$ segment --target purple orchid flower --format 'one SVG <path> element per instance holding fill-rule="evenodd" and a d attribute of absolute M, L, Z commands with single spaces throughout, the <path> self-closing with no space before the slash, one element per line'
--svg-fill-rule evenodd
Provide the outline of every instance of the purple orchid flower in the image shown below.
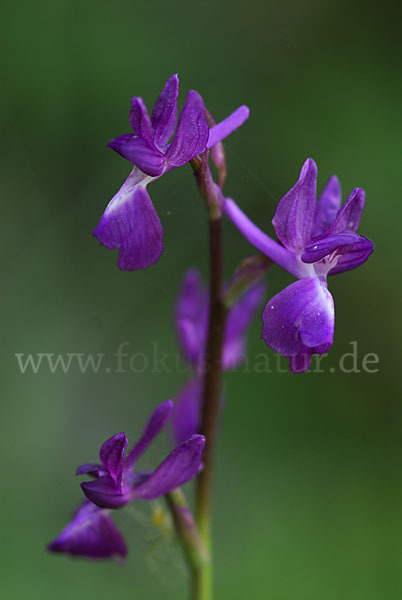
<path fill-rule="evenodd" d="M 331 177 L 316 203 L 317 166 L 312 159 L 308 159 L 303 165 L 298 182 L 279 202 L 272 224 L 282 245 L 276 242 L 254 225 L 231 199 L 226 200 L 225 209 L 229 217 L 251 244 L 290 273 L 299 279 L 271 299 L 266 306 L 262 316 L 263 324 L 262 337 L 268 346 L 289 359 L 290 369 L 297 374 L 309 369 L 312 353 L 322 354 L 328 352 L 333 342 L 334 324 L 334 303 L 326 282 L 327 275 L 333 275 L 355 268 L 367 260 L 375 247 L 370 240 L 356 233 L 364 206 L 365 196 L 363 189 L 355 189 L 340 209 L 341 191 L 337 177 Z"/>
<path fill-rule="evenodd" d="M 195 477 L 199 472 L 205 440 L 202 435 L 194 435 L 184 441 L 170 453 L 154 472 L 134 472 L 135 463 L 166 423 L 173 410 L 173 403 L 169 400 L 157 407 L 147 424 L 141 438 L 124 457 L 128 442 L 124 433 L 117 434 L 106 441 L 100 449 L 100 463 L 86 463 L 77 468 L 77 475 L 87 474 L 95 478 L 91 481 L 82 483 L 81 486 L 88 499 L 79 509 L 72 520 L 57 538 L 48 546 L 48 550 L 93 558 L 106 558 L 116 555 L 123 557 L 127 552 L 126 546 L 122 536 L 115 526 L 109 515 L 111 509 L 117 509 L 136 499 L 152 500 L 164 495 Z"/>
<path fill-rule="evenodd" d="M 205 109 L 201 96 L 195 91 L 190 89 L 176 127 L 179 81 L 177 75 L 173 75 L 167 81 L 155 104 L 150 118 L 142 98 L 133 96 L 130 117 L 130 122 L 134 133 L 120 136 L 110 142 L 109 146 L 125 158 L 134 164 L 134 168 L 121 188 L 109 203 L 94 233 L 98 240 L 109 249 L 119 248 L 118 266 L 123 270 L 145 269 L 159 260 L 163 248 L 163 233 L 162 226 L 147 191 L 148 184 L 175 168 L 185 164 L 208 148 L 212 148 L 236 129 L 248 118 L 249 112 L 248 107 L 242 106 L 223 121 L 209 130 L 205 114 Z"/>
<path fill-rule="evenodd" d="M 199 272 L 195 269 L 191 269 L 184 275 L 175 308 L 175 317 L 177 333 L 183 354 L 192 366 L 194 370 L 194 374 L 181 390 L 175 402 L 172 424 L 174 438 L 179 442 L 185 440 L 191 435 L 199 431 L 200 423 L 200 412 L 202 388 L 202 376 L 204 356 L 206 350 L 209 306 L 207 289 L 203 286 Z M 225 370 L 235 369 L 244 361 L 246 348 L 246 333 L 256 312 L 262 301 L 266 288 L 265 284 L 257 283 L 244 294 L 230 310 L 227 317 L 222 363 Z"/>

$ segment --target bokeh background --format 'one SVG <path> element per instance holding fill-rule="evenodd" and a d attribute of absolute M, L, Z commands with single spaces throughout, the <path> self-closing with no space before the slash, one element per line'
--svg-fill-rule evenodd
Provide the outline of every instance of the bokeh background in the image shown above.
<path fill-rule="evenodd" d="M 112 367 L 118 345 L 129 341 L 128 354 L 143 353 L 152 361 L 154 342 L 160 354 L 178 352 L 172 321 L 173 299 L 185 268 L 194 264 L 207 276 L 205 212 L 188 168 L 178 169 L 149 188 L 166 232 L 163 259 L 146 272 L 118 272 L 115 253 L 102 248 L 91 234 L 104 208 L 131 169 L 128 163 L 105 147 L 108 140 L 127 131 L 130 97 L 141 94 L 150 107 L 169 74 L 180 73 L 182 104 L 186 90 L 196 88 L 218 121 L 244 102 L 251 107 L 251 119 L 226 142 L 229 173 L 226 190 L 268 232 L 277 201 L 294 183 L 304 159 L 311 155 L 318 163 L 320 187 L 333 172 L 340 177 L 345 196 L 356 186 L 364 187 L 368 197 L 360 231 L 376 241 L 376 252 L 365 266 L 329 281 L 336 304 L 336 342 L 320 374 L 235 372 L 225 376 L 227 400 L 218 449 L 215 496 L 216 597 L 220 599 L 327 600 L 398 600 L 402 593 L 402 468 L 400 223 L 402 216 L 400 189 L 402 113 L 400 11 L 394 2 L 370 2 L 273 0 L 238 3 L 221 0 L 212 3 L 124 1 L 2 0 L 0 29 L 2 46 L 1 151 L 3 297 L 1 439 L 2 450 L 0 571 L 2 592 L 7 600 L 114 598 L 185 599 L 187 582 L 177 550 L 151 530 L 149 507 L 139 502 L 137 512 L 121 511 L 115 516 L 131 547 L 127 565 L 85 562 L 48 554 L 44 547 L 64 526 L 81 495 L 74 471 L 77 464 L 96 458 L 98 448 L 105 438 L 123 429 L 133 442 L 153 406 L 176 392 L 187 376 L 174 368 L 170 372 L 80 373 L 76 366 L 66 374 L 45 368 L 21 374 L 15 353 L 105 353 Z M 225 227 L 226 275 L 251 248 L 228 222 Z M 357 341 L 359 373 L 340 373 L 339 358 Z M 155 466 L 172 444 L 167 435 L 154 445 L 142 462 L 144 468 Z M 249 335 L 250 358 L 265 352 L 273 362 L 274 356 L 262 343 L 258 318 Z M 271 296 L 291 279 L 277 267 L 268 277 Z M 360 369 L 366 353 L 379 355 L 378 372 L 369 374 Z"/>

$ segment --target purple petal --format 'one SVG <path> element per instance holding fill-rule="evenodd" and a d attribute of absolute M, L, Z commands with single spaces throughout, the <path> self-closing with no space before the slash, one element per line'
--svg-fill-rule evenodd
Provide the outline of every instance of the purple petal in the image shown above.
<path fill-rule="evenodd" d="M 332 345 L 334 326 L 334 306 L 332 296 L 328 291 L 325 282 L 317 278 L 309 277 L 297 281 L 286 288 L 269 301 L 263 313 L 263 327 L 262 336 L 267 345 L 277 352 L 288 357 L 296 357 L 309 351 L 316 353 L 326 353 Z"/>
<path fill-rule="evenodd" d="M 318 239 L 310 245 L 305 248 L 302 255 L 302 260 L 307 263 L 315 263 L 322 259 L 323 272 L 334 274 L 355 268 L 367 260 L 374 248 L 373 243 L 365 237 L 352 232 L 342 232 Z"/>
<path fill-rule="evenodd" d="M 313 232 L 313 236 L 318 236 L 327 231 L 334 222 L 341 203 L 341 190 L 338 178 L 336 176 L 332 176 L 327 183 L 323 190 L 316 205 L 315 210 Z"/>
<path fill-rule="evenodd" d="M 105 468 L 117 484 L 120 484 L 123 467 L 123 460 L 126 447 L 127 447 L 128 441 L 124 433 L 119 433 L 107 440 L 102 446 L 100 450 L 100 459 Z"/>
<path fill-rule="evenodd" d="M 315 162 L 311 159 L 307 159 L 303 166 L 297 183 L 293 187 L 281 200 L 278 205 L 272 222 L 278 237 L 285 247 L 298 252 L 307 245 L 311 238 L 315 206 L 316 192 L 317 168 Z"/>
<path fill-rule="evenodd" d="M 148 114 L 148 112 L 142 98 L 138 97 L 132 97 L 132 104 L 130 114 L 130 123 L 135 134 L 140 137 L 152 148 L 154 143 L 153 144 L 154 133 L 152 124 Z"/>
<path fill-rule="evenodd" d="M 329 234 L 337 233 L 345 231 L 356 231 L 359 225 L 365 201 L 365 194 L 364 189 L 356 188 L 349 197 L 338 213 L 336 219 L 328 233 Z"/>
<path fill-rule="evenodd" d="M 164 159 L 161 153 L 152 147 L 151 147 L 141 138 L 134 135 L 127 134 L 118 137 L 111 141 L 108 145 L 123 157 L 130 161 L 146 174 L 152 176 L 158 176 L 162 173 L 164 166 Z"/>
<path fill-rule="evenodd" d="M 294 276 L 299 278 L 307 276 L 309 273 L 308 269 L 303 266 L 294 254 L 273 240 L 255 225 L 236 204 L 232 199 L 227 198 L 225 201 L 225 210 L 231 220 L 250 243 L 256 248 Z"/>
<path fill-rule="evenodd" d="M 302 353 L 293 357 L 289 357 L 289 368 L 293 373 L 298 374 L 308 370 L 310 366 L 311 362 L 312 352 L 310 349 L 304 349 L 306 350 Z"/>
<path fill-rule="evenodd" d="M 92 476 L 96 477 L 100 474 L 106 474 L 104 466 L 99 464 L 93 463 L 86 463 L 84 464 L 79 466 L 76 470 L 76 475 L 81 475 L 88 474 Z"/>
<path fill-rule="evenodd" d="M 158 216 L 153 206 L 150 198 L 145 188 L 139 185 L 131 185 L 129 178 L 109 204 L 93 234 L 103 245 L 110 249 L 119 248 L 118 266 L 123 270 L 131 270 L 144 269 L 157 262 L 161 255 L 163 248 L 163 230 Z"/>
<path fill-rule="evenodd" d="M 138 472 L 134 473 L 134 472 L 129 475 L 128 480 L 130 483 L 130 487 L 133 488 L 139 485 L 147 480 L 154 473 L 151 471 L 147 472 Z"/>
<path fill-rule="evenodd" d="M 79 509 L 74 518 L 54 541 L 47 547 L 50 552 L 67 553 L 76 556 L 99 559 L 111 558 L 118 556 L 123 557 L 127 555 L 127 548 L 123 537 L 111 519 L 107 511 L 99 508 L 89 502 L 85 502 Z"/>
<path fill-rule="evenodd" d="M 138 458 L 162 429 L 166 423 L 173 410 L 173 404 L 171 400 L 167 400 L 157 407 L 151 416 L 139 441 L 134 446 L 127 456 L 124 465 L 124 470 L 127 471 L 132 468 Z"/>
<path fill-rule="evenodd" d="M 172 428 L 174 439 L 180 443 L 190 438 L 194 434 L 198 434 L 200 427 L 200 412 L 201 404 L 202 384 L 200 378 L 196 377 L 188 382 L 180 391 L 174 405 L 174 410 L 172 418 Z"/>
<path fill-rule="evenodd" d="M 239 366 L 243 362 L 245 354 L 245 338 L 247 330 L 254 316 L 256 311 L 260 305 L 266 291 L 266 285 L 259 283 L 246 292 L 230 311 L 227 320 L 223 356 L 223 365 L 225 369 L 233 369 Z"/>
<path fill-rule="evenodd" d="M 209 131 L 205 115 L 205 111 L 202 99 L 197 92 L 190 90 L 187 95 L 186 102 L 180 116 L 175 136 L 166 154 L 170 167 L 177 167 L 183 165 L 196 156 L 203 152 L 208 141 Z"/>
<path fill-rule="evenodd" d="M 304 263 L 313 263 L 318 261 L 337 250 L 346 245 L 359 244 L 367 239 L 353 232 L 343 232 L 323 237 L 313 242 L 304 249 L 301 257 Z M 335 258 L 337 253 L 336 253 L 328 259 L 331 261 Z"/>
<path fill-rule="evenodd" d="M 336 257 L 335 266 L 327 274 L 333 275 L 356 268 L 366 261 L 372 253 L 374 249 L 374 245 L 372 241 L 363 236 L 359 236 L 359 241 L 351 245 L 342 246 L 342 247 L 338 249 Z"/>
<path fill-rule="evenodd" d="M 81 483 L 81 488 L 88 499 L 99 507 L 104 508 L 118 509 L 126 505 L 131 499 L 129 493 L 123 493 L 120 485 L 117 484 L 113 478 L 108 475 L 106 475 L 91 481 Z"/>
<path fill-rule="evenodd" d="M 179 89 L 179 82 L 177 73 L 168 79 L 154 106 L 151 119 L 154 130 L 154 142 L 157 148 L 163 151 L 173 134 L 175 128 L 177 117 L 177 100 Z"/>
<path fill-rule="evenodd" d="M 241 106 L 228 117 L 218 124 L 212 127 L 209 131 L 209 136 L 207 146 L 208 148 L 212 148 L 216 144 L 228 136 L 248 119 L 249 115 L 249 111 L 248 106 Z"/>
<path fill-rule="evenodd" d="M 180 343 L 184 354 L 194 365 L 197 364 L 201 356 L 205 351 L 207 330 L 208 310 L 208 298 L 207 293 L 202 284 L 199 272 L 195 269 L 191 269 L 184 275 L 176 303 L 175 314 L 176 327 Z"/>
<path fill-rule="evenodd" d="M 200 435 L 194 435 L 171 452 L 165 460 L 145 482 L 134 488 L 135 497 L 146 500 L 151 500 L 159 497 L 169 492 L 173 489 L 187 482 L 198 474 L 201 463 L 202 455 L 205 442 L 205 438 Z"/>

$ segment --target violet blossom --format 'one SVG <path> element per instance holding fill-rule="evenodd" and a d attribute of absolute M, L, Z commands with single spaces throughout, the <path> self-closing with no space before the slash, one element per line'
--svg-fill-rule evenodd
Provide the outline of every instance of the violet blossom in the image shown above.
<path fill-rule="evenodd" d="M 89 475 L 95 478 L 91 481 L 82 483 L 81 487 L 88 500 L 83 503 L 76 513 L 73 519 L 62 532 L 48 547 L 50 551 L 67 553 L 77 556 L 83 556 L 91 558 L 108 558 L 114 556 L 124 557 L 127 551 L 124 539 L 110 517 L 111 510 L 121 508 L 135 499 L 152 500 L 164 495 L 195 477 L 199 471 L 205 439 L 202 435 L 194 435 L 177 446 L 153 472 L 134 472 L 135 464 L 144 451 L 165 425 L 173 409 L 173 403 L 169 400 L 157 407 L 147 424 L 141 438 L 124 457 L 128 442 L 124 433 L 116 434 L 105 442 L 100 449 L 100 463 L 86 463 L 77 468 L 77 475 Z"/>
<path fill-rule="evenodd" d="M 223 121 L 210 129 L 208 128 L 203 101 L 199 94 L 193 90 L 189 91 L 176 128 L 179 81 L 177 75 L 173 75 L 167 81 L 154 106 L 151 118 L 141 97 L 132 97 L 130 121 L 134 133 L 119 136 L 110 142 L 109 146 L 133 164 L 134 168 L 121 188 L 109 203 L 94 233 L 98 240 L 109 249 L 119 248 L 118 266 L 123 270 L 145 269 L 159 260 L 163 248 L 163 231 L 161 223 L 147 191 L 147 186 L 171 170 L 185 164 L 200 154 L 207 148 L 211 148 L 235 130 L 248 118 L 249 112 L 248 107 L 242 106 Z"/>
<path fill-rule="evenodd" d="M 327 287 L 327 276 L 353 269 L 365 262 L 373 251 L 374 245 L 369 239 L 356 233 L 364 206 L 365 194 L 361 188 L 355 188 L 341 209 L 341 191 L 337 176 L 331 177 L 316 203 L 317 166 L 312 159 L 308 159 L 303 165 L 298 182 L 282 199 L 279 203 L 272 222 L 276 233 L 282 245 L 273 240 L 250 221 L 232 199 L 226 199 L 225 209 L 229 217 L 251 244 L 298 279 L 271 299 L 266 306 L 262 316 L 263 324 L 262 337 L 268 346 L 289 359 L 290 368 L 295 374 L 309 369 L 312 353 L 326 354 L 333 343 L 334 323 L 334 301 Z"/>
<path fill-rule="evenodd" d="M 207 289 L 202 283 L 199 272 L 195 269 L 191 269 L 184 275 L 176 302 L 175 313 L 175 320 L 178 339 L 184 356 L 193 368 L 193 374 L 181 390 L 176 400 L 172 423 L 173 435 L 178 442 L 199 431 L 202 388 L 202 376 L 207 342 L 209 307 L 209 301 Z M 234 369 L 241 365 L 245 358 L 246 346 L 246 333 L 256 312 L 262 301 L 266 288 L 265 284 L 257 283 L 246 292 L 228 312 L 226 323 L 222 360 L 223 369 L 228 370 Z"/>

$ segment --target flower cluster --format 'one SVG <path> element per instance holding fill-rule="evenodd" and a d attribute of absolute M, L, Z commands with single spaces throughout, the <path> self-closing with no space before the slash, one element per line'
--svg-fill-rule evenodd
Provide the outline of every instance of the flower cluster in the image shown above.
<path fill-rule="evenodd" d="M 290 368 L 295 374 L 309 369 L 312 354 L 327 353 L 333 343 L 334 327 L 334 301 L 327 287 L 327 277 L 353 269 L 365 262 L 373 251 L 373 242 L 357 233 L 365 199 L 364 191 L 356 187 L 342 207 L 340 184 L 335 176 L 330 178 L 316 201 L 317 167 L 311 158 L 304 163 L 298 181 L 279 202 L 272 222 L 279 242 L 272 239 L 253 223 L 232 199 L 224 198 L 222 188 L 227 173 L 222 141 L 248 118 L 249 110 L 244 105 L 216 126 L 197 91 L 189 91 L 183 108 L 178 118 L 178 76 L 174 75 L 168 79 L 150 115 L 141 97 L 133 97 L 130 118 L 133 133 L 120 135 L 108 145 L 133 164 L 133 169 L 121 188 L 109 203 L 94 233 L 103 246 L 119 250 L 118 265 L 123 270 L 145 269 L 159 260 L 163 247 L 163 232 L 161 223 L 148 193 L 148 185 L 170 171 L 191 161 L 200 192 L 207 205 L 211 239 L 219 232 L 222 210 L 260 254 L 244 261 L 227 287 L 222 284 L 220 244 L 211 243 L 211 307 L 208 293 L 195 268 L 184 275 L 175 310 L 175 323 L 182 352 L 192 368 L 192 376 L 178 395 L 172 420 L 172 429 L 177 446 L 153 472 L 144 472 L 135 470 L 138 459 L 167 422 L 173 411 L 173 404 L 169 399 L 156 408 L 138 442 L 127 452 L 128 440 L 124 433 L 115 434 L 101 446 L 98 463 L 86 463 L 77 468 L 77 474 L 92 478 L 80 484 L 85 498 L 68 525 L 48 547 L 50 551 L 92 558 L 124 557 L 128 552 L 125 540 L 111 518 L 111 512 L 137 500 L 150 500 L 166 496 L 194 572 L 198 569 L 210 544 L 202 538 L 193 517 L 178 488 L 195 477 L 201 470 L 199 496 L 204 502 L 210 492 L 205 486 L 210 486 L 211 452 L 206 452 L 202 463 L 205 436 L 199 435 L 202 409 L 209 418 L 208 408 L 202 407 L 202 389 L 206 390 L 207 402 L 215 411 L 210 419 L 202 419 L 208 439 L 213 441 L 218 420 L 221 369 L 230 370 L 240 365 L 245 355 L 246 332 L 265 294 L 265 286 L 258 281 L 273 261 L 298 279 L 269 300 L 262 314 L 262 337 L 270 348 L 288 358 Z M 205 358 L 207 347 L 217 349 L 212 364 L 217 379 L 208 380 Z M 208 163 L 210 153 L 218 173 L 218 185 L 214 182 Z M 215 310 L 220 320 L 217 326 L 212 316 Z M 214 249 L 218 247 L 218 262 L 214 263 Z M 202 387 L 212 381 L 215 385 Z"/>

